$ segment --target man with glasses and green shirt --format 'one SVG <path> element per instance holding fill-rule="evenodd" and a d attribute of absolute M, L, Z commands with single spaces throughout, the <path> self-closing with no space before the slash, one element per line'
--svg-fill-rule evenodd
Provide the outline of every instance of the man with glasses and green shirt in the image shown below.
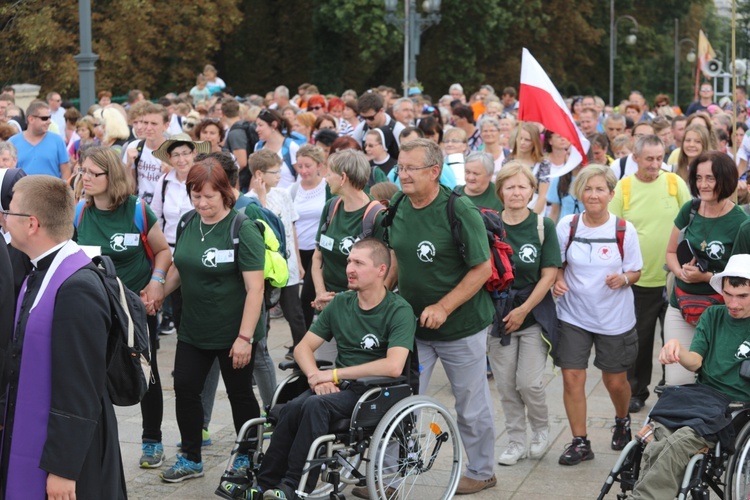
<path fill-rule="evenodd" d="M 377 92 L 367 92 L 360 97 L 358 101 L 359 116 L 364 120 L 356 127 L 352 136 L 364 149 L 364 142 L 366 133 L 370 130 L 385 126 L 389 128 L 398 142 L 398 138 L 401 131 L 405 128 L 403 124 L 397 121 L 385 112 L 383 98 Z"/>
<path fill-rule="evenodd" d="M 67 151 L 63 139 L 57 134 L 49 133 L 51 114 L 49 106 L 45 101 L 33 101 L 29 106 L 26 112 L 28 126 L 24 132 L 12 136 L 9 140 L 16 148 L 18 152 L 18 168 L 22 169 L 29 175 L 42 174 L 49 175 L 64 179 L 68 179 L 71 175 L 71 168 Z"/>

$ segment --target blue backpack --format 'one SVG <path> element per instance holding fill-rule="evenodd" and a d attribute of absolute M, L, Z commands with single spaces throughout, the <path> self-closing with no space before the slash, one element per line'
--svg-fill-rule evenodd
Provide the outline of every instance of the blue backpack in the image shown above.
<path fill-rule="evenodd" d="M 279 252 L 285 259 L 289 258 L 286 238 L 285 227 L 281 219 L 271 210 L 262 206 L 261 202 L 256 197 L 249 197 L 250 202 L 245 209 L 245 214 L 253 220 L 260 219 L 264 220 L 273 231 L 279 243 Z"/>
<path fill-rule="evenodd" d="M 290 148 L 292 143 L 295 143 L 301 146 L 307 142 L 306 138 L 297 132 L 292 132 L 291 137 L 285 137 L 281 150 L 282 155 L 284 162 L 296 181 L 297 177 L 297 173 L 294 167 L 291 159 Z M 256 143 L 255 151 L 261 150 L 265 144 L 265 140 L 261 140 Z"/>

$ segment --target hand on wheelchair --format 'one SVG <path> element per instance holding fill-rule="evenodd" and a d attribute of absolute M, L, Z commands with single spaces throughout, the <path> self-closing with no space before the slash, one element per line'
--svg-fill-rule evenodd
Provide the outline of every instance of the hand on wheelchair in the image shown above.
<path fill-rule="evenodd" d="M 312 388 L 316 395 L 320 395 L 331 394 L 340 392 L 340 388 L 332 382 L 325 382 L 317 385 Z"/>

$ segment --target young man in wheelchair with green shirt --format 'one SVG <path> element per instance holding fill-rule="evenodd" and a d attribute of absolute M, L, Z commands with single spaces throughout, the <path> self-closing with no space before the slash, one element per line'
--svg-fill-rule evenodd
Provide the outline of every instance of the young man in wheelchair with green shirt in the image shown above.
<path fill-rule="evenodd" d="M 734 445 L 734 428 L 731 415 L 727 410 L 731 401 L 750 402 L 750 337 L 750 255 L 736 255 L 731 257 L 724 272 L 715 275 L 710 282 L 714 289 L 723 294 L 725 305 L 709 307 L 701 316 L 689 351 L 675 339 L 666 343 L 660 353 L 659 360 L 664 364 L 678 363 L 697 374 L 696 384 L 668 387 L 649 415 L 653 422 L 653 439 L 649 439 L 640 462 L 640 473 L 629 499 L 647 499 L 662 500 L 676 497 L 688 463 L 697 453 L 714 448 L 718 440 L 726 451 Z M 732 477 L 733 471 L 728 470 L 728 477 Z"/>
<path fill-rule="evenodd" d="M 329 432 L 329 425 L 337 420 L 350 418 L 359 398 L 368 388 L 354 381 L 366 377 L 398 377 L 402 374 L 410 352 L 413 348 L 416 320 L 411 307 L 404 299 L 387 290 L 384 284 L 390 265 L 390 253 L 383 243 L 372 239 L 365 239 L 356 243 L 349 254 L 346 272 L 350 291 L 338 294 L 323 311 L 294 351 L 296 361 L 307 378 L 309 390 L 285 405 L 282 409 L 268 448 L 256 477 L 258 487 L 248 492 L 255 498 L 272 498 L 290 499 L 295 498 L 310 447 L 315 439 Z M 335 337 L 338 345 L 338 355 L 334 369 L 320 370 L 313 354 L 323 343 Z"/>

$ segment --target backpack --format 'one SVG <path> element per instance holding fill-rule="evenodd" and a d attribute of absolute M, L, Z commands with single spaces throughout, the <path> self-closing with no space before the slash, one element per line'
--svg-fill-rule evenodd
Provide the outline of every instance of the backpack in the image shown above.
<path fill-rule="evenodd" d="M 374 232 L 376 218 L 379 213 L 387 209 L 378 201 L 374 200 L 369 202 L 364 212 L 362 224 L 362 232 L 354 239 L 358 241 L 372 236 Z M 334 196 L 328 203 L 325 210 L 327 215 L 325 221 L 320 228 L 320 233 L 325 234 L 329 228 L 335 214 L 342 202 L 342 198 L 338 196 Z"/>
<path fill-rule="evenodd" d="M 254 150 L 256 143 L 260 140 L 253 124 L 245 120 L 241 120 L 236 122 L 230 127 L 229 132 L 240 129 L 245 132 L 246 140 L 247 140 L 246 149 L 248 156 Z"/>
<path fill-rule="evenodd" d="M 298 133 L 294 132 L 291 137 L 285 137 L 281 150 L 282 156 L 285 164 L 296 181 L 297 177 L 297 173 L 294 167 L 291 158 L 290 149 L 292 142 L 301 145 L 307 142 L 305 138 Z M 265 140 L 259 140 L 255 148 L 256 151 L 262 149 L 265 144 Z"/>
<path fill-rule="evenodd" d="M 113 404 L 120 406 L 131 406 L 139 403 L 148 389 L 151 379 L 150 348 L 146 309 L 139 296 L 125 287 L 117 276 L 114 264 L 108 256 L 95 256 L 92 260 L 105 287 L 110 304 L 112 324 L 108 333 L 107 348 L 107 389 Z"/>
<path fill-rule="evenodd" d="M 135 192 L 138 193 L 138 177 L 137 172 L 138 166 L 142 156 L 144 147 L 146 142 L 145 140 L 140 140 L 137 144 L 136 149 L 138 153 L 135 160 L 133 164 L 133 168 L 135 171 Z"/>
<path fill-rule="evenodd" d="M 587 238 L 579 238 L 575 237 L 576 231 L 581 218 L 581 214 L 575 214 L 570 223 L 570 227 L 569 238 L 565 250 L 566 255 L 573 241 L 584 243 L 616 243 L 622 260 L 624 260 L 624 239 L 626 231 L 626 221 L 616 216 L 616 232 L 614 238 L 595 238 L 591 239 Z"/>
<path fill-rule="evenodd" d="M 632 183 L 632 176 L 626 176 L 620 182 L 622 189 L 623 210 L 630 210 L 630 204 L 629 206 Z M 667 175 L 668 191 L 669 195 L 676 198 L 678 195 L 678 187 L 677 174 L 670 172 L 665 172 L 664 175 Z"/>
<path fill-rule="evenodd" d="M 149 263 L 152 269 L 154 265 L 154 254 L 148 242 L 148 237 L 146 205 L 139 197 L 136 201 L 134 212 L 134 222 L 139 231 L 140 239 L 143 245 Z M 78 229 L 84 214 L 87 204 L 87 200 L 82 200 L 77 203 L 75 210 L 74 227 Z"/>
<path fill-rule="evenodd" d="M 620 173 L 618 179 L 618 181 L 623 179 L 624 176 L 625 178 L 626 165 L 628 156 L 624 156 L 618 160 L 620 168 Z"/>
<path fill-rule="evenodd" d="M 255 210 L 251 209 L 252 213 L 251 214 L 247 214 L 248 209 L 245 207 L 245 212 L 250 218 L 264 220 L 272 230 L 278 242 L 279 248 L 278 250 L 285 259 L 289 259 L 286 236 L 285 226 L 281 219 L 271 210 L 262 206 L 261 202 L 256 197 L 249 197 L 249 204 L 254 206 Z"/>

